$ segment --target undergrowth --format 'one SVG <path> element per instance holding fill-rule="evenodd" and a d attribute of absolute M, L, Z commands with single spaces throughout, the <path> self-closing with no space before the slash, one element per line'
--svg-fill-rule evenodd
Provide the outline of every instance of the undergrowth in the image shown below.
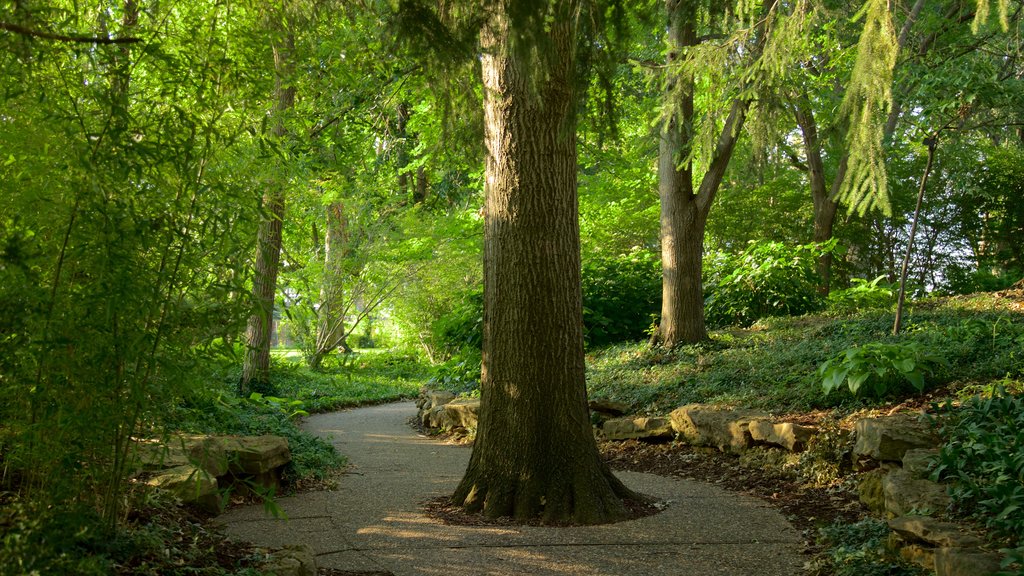
<path fill-rule="evenodd" d="M 844 388 L 825 396 L 817 370 L 823 363 L 850 348 L 872 343 L 913 345 L 940 359 L 921 384 L 926 391 L 947 385 L 952 390 L 969 388 L 1004 377 L 1019 378 L 1024 374 L 1024 312 L 1009 299 L 984 294 L 919 303 L 909 311 L 904 335 L 891 336 L 892 313 L 873 310 L 843 317 L 825 316 L 786 317 L 762 319 L 748 329 L 733 328 L 714 331 L 709 342 L 667 350 L 649 348 L 645 342 L 614 345 L 590 352 L 586 360 L 589 395 L 626 402 L 636 411 L 652 413 L 666 412 L 686 403 L 717 403 L 755 408 L 780 413 L 828 408 L 851 411 L 865 407 L 894 404 L 918 393 L 912 386 L 893 386 L 877 397 L 856 397 Z"/>

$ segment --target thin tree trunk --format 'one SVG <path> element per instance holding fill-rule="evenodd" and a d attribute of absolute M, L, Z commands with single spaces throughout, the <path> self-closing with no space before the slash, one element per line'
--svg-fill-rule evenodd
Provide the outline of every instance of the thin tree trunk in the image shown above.
<path fill-rule="evenodd" d="M 838 205 L 833 199 L 838 184 L 842 182 L 842 177 L 837 177 L 833 182 L 832 190 L 827 187 L 821 144 L 819 139 L 817 126 L 809 100 L 806 95 L 793 105 L 794 116 L 800 129 L 804 142 L 813 206 L 813 242 L 821 243 L 830 240 L 833 235 L 833 228 Z M 831 285 L 832 254 L 827 253 L 820 256 L 817 267 L 822 283 L 819 288 L 821 293 L 827 295 Z M 844 157 L 837 172 L 845 177 L 847 159 Z"/>
<path fill-rule="evenodd" d="M 254 383 L 269 383 L 271 335 L 281 248 L 282 228 L 285 209 L 285 183 L 272 178 L 263 194 L 263 207 L 266 214 L 259 226 L 257 240 L 257 252 L 254 267 L 253 289 L 254 311 L 248 321 L 246 333 L 247 347 L 240 384 L 240 393 L 245 394 Z M 294 42 L 293 30 L 286 30 L 279 41 L 275 41 L 273 48 L 275 76 L 275 118 L 272 133 L 275 138 L 283 139 L 287 131 L 283 116 L 294 106 L 295 90 L 292 81 Z"/>
<path fill-rule="evenodd" d="M 915 236 L 928 177 L 933 163 L 937 140 L 937 135 L 927 140 L 928 150 L 927 163 L 921 178 L 917 201 L 899 279 L 899 290 L 893 331 L 893 335 L 897 335 L 901 331 L 903 311 L 905 300 L 905 290 L 910 258 L 912 253 Z"/>
<path fill-rule="evenodd" d="M 320 296 L 320 306 L 318 313 L 315 348 L 309 361 L 309 366 L 315 369 L 320 367 L 324 358 L 337 348 L 343 345 L 345 338 L 345 316 L 347 311 L 344 300 L 345 295 L 343 261 L 347 245 L 347 221 L 342 202 L 334 202 L 326 208 L 326 232 L 324 250 L 324 268 Z"/>
<path fill-rule="evenodd" d="M 514 51 L 508 4 L 500 4 L 482 32 L 486 160 L 484 267 L 485 306 L 480 425 L 467 471 L 451 500 L 469 511 L 481 511 L 489 517 L 539 518 L 546 522 L 603 523 L 623 518 L 628 514 L 621 498 L 634 496 L 610 471 L 599 457 L 588 413 L 584 376 L 578 209 L 576 190 L 575 97 L 573 88 L 576 0 L 563 0 L 553 5 L 557 15 L 546 32 L 551 52 L 543 60 L 523 61 L 523 50 Z"/>

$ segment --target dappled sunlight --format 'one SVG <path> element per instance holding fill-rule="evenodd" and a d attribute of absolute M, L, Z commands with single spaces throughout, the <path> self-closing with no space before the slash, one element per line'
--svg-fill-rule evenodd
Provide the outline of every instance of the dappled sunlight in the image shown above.
<path fill-rule="evenodd" d="M 467 528 L 457 528 L 445 525 L 422 514 L 404 512 L 388 513 L 378 524 L 357 529 L 356 534 L 394 540 L 431 540 L 433 545 L 443 546 L 447 543 L 461 543 L 465 538 L 464 532 Z M 518 535 L 519 531 L 513 529 L 491 526 L 471 527 L 472 532 L 492 537 L 499 536 L 511 536 Z M 423 541 L 418 545 L 426 545 Z"/>

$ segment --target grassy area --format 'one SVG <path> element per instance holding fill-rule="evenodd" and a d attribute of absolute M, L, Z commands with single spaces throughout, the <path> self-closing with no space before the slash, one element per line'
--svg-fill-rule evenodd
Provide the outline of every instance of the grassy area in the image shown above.
<path fill-rule="evenodd" d="M 886 311 L 873 311 L 839 317 L 817 316 L 767 318 L 746 329 L 715 330 L 709 343 L 683 347 L 671 352 L 649 349 L 645 343 L 620 344 L 590 352 L 587 359 L 589 395 L 627 402 L 638 412 L 664 413 L 686 403 L 718 403 L 754 408 L 780 413 L 828 408 L 852 410 L 871 405 L 893 404 L 917 392 L 907 383 L 894 380 L 882 397 L 855 397 L 844 387 L 825 396 L 817 370 L 822 363 L 849 348 L 875 342 L 917 346 L 942 360 L 924 380 L 928 389 L 945 388 L 953 395 L 970 395 L 999 382 L 1012 390 L 1024 389 L 1024 302 L 990 294 L 930 300 L 916 304 L 908 313 L 903 334 L 891 336 L 893 313 Z"/>
<path fill-rule="evenodd" d="M 274 362 L 272 368 L 273 388 L 262 392 L 269 395 L 284 397 L 303 401 L 305 410 L 312 412 L 321 412 L 362 405 L 379 403 L 414 397 L 432 373 L 431 368 L 414 356 L 382 350 L 361 350 L 349 355 L 330 357 L 320 371 L 311 370 L 302 363 L 301 353 L 295 350 L 277 350 L 274 354 Z"/>

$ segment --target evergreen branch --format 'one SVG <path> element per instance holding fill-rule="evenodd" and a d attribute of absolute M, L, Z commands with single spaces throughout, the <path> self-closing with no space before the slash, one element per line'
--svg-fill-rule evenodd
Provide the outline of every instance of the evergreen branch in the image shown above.
<path fill-rule="evenodd" d="M 3 30 L 32 38 L 37 38 L 67 42 L 72 42 L 98 44 L 128 44 L 141 42 L 142 38 L 130 37 L 117 38 L 74 35 L 65 35 L 30 29 L 19 25 L 6 22 L 0 22 L 0 30 Z"/>

